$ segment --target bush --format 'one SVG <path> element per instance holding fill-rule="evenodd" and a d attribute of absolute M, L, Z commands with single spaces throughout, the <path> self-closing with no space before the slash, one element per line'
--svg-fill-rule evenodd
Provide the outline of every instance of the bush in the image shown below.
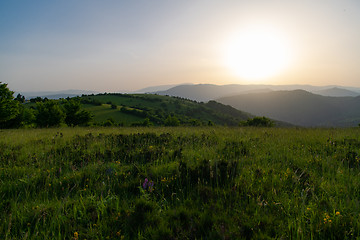
<path fill-rule="evenodd" d="M 36 115 L 36 120 L 35 118 L 36 124 L 40 127 L 46 127 L 59 126 L 63 121 L 65 117 L 65 114 L 57 101 L 53 100 L 49 100 L 45 102 L 37 102 L 36 107 L 37 110 Z"/>
<path fill-rule="evenodd" d="M 166 120 L 164 122 L 165 126 L 179 126 L 180 124 L 180 122 L 176 116 L 168 116 Z"/>
<path fill-rule="evenodd" d="M 274 126 L 274 122 L 270 119 L 265 117 L 255 117 L 253 118 L 248 120 L 244 122 L 240 122 L 239 126 L 246 126 L 263 127 L 272 127 Z"/>
<path fill-rule="evenodd" d="M 80 99 L 74 98 L 72 99 L 67 99 L 63 105 L 66 115 L 65 119 L 65 123 L 69 126 L 84 125 L 88 125 L 91 120 L 92 120 L 92 116 L 90 112 L 85 110 L 81 110 L 81 104 Z"/>

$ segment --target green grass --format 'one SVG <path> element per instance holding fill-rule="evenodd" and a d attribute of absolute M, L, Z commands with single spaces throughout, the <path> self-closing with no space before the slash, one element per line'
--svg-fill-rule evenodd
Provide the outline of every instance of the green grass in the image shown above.
<path fill-rule="evenodd" d="M 4 239 L 359 239 L 360 231 L 360 129 L 292 129 L 204 127 L 155 128 L 68 128 L 0 130 L 0 236 Z"/>
<path fill-rule="evenodd" d="M 96 106 L 88 104 L 83 104 L 83 106 L 84 110 L 88 110 L 89 111 L 93 114 L 95 123 L 96 122 L 104 122 L 108 119 L 112 119 L 117 123 L 123 123 L 129 126 L 133 123 L 135 122 L 139 122 L 143 120 L 143 118 L 121 112 L 120 109 L 122 107 L 117 107 L 116 109 L 112 109 L 110 104 L 103 104 L 100 106 Z"/>

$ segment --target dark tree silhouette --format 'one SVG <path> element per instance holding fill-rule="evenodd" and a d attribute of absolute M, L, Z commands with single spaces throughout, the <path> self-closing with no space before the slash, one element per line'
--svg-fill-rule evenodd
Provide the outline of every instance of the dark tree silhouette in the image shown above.
<path fill-rule="evenodd" d="M 0 128 L 7 127 L 7 125 L 10 124 L 10 120 L 11 121 L 17 117 L 20 111 L 20 106 L 18 101 L 14 101 L 14 97 L 13 96 L 14 92 L 10 91 L 6 84 L 0 82 Z"/>

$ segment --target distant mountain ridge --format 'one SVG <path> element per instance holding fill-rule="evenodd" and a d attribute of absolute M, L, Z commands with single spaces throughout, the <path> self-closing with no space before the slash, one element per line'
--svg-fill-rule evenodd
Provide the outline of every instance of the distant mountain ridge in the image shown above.
<path fill-rule="evenodd" d="M 217 99 L 218 102 L 229 105 L 236 108 L 249 113 L 260 116 L 265 116 L 274 119 L 287 122 L 296 125 L 310 127 L 326 126 L 327 127 L 338 127 L 357 126 L 360 122 L 360 96 L 356 97 L 333 97 L 317 95 L 304 90 L 294 90 L 290 91 L 275 91 L 264 93 L 258 93 L 242 94 L 234 96 L 221 98 Z"/>
<path fill-rule="evenodd" d="M 327 96 L 340 97 L 351 96 L 355 97 L 360 95 L 360 93 L 358 92 L 353 91 L 337 87 L 332 88 L 326 89 L 325 89 L 313 92 L 315 93 L 323 96 Z"/>
<path fill-rule="evenodd" d="M 73 90 L 69 89 L 71 90 L 53 91 L 49 91 L 29 92 L 15 92 L 15 96 L 18 94 L 24 95 L 26 99 L 37 98 L 35 97 L 40 97 L 44 98 L 45 97 L 49 99 L 57 99 L 71 97 L 81 96 L 82 94 L 86 94 L 86 95 L 90 94 L 94 94 L 99 93 L 95 91 L 81 90 Z"/>
<path fill-rule="evenodd" d="M 197 84 L 193 85 L 182 85 L 176 86 L 164 91 L 160 91 L 152 92 L 161 95 L 165 95 L 181 97 L 193 100 L 206 102 L 210 100 L 215 100 L 222 97 L 231 96 L 242 94 L 245 94 L 250 92 L 263 91 L 266 89 L 267 91 L 290 90 L 302 89 L 303 90 L 314 93 L 318 93 L 322 95 L 333 96 L 337 94 L 336 96 L 355 96 L 360 95 L 360 88 L 349 87 L 329 86 L 322 86 L 300 85 L 266 85 L 262 84 L 256 85 L 245 85 L 235 84 L 225 85 L 203 84 Z"/>
<path fill-rule="evenodd" d="M 133 93 L 150 93 L 160 91 L 165 91 L 171 88 L 181 85 L 194 85 L 190 83 L 183 83 L 185 84 L 180 84 L 164 85 L 152 86 L 144 88 L 134 91 L 130 92 Z"/>

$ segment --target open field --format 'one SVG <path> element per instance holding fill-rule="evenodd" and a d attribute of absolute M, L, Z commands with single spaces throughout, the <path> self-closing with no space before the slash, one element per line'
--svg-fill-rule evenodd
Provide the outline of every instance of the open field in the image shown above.
<path fill-rule="evenodd" d="M 0 236 L 5 239 L 360 239 L 360 128 L 332 129 L 200 127 L 154 128 L 67 128 L 0 130 Z"/>

